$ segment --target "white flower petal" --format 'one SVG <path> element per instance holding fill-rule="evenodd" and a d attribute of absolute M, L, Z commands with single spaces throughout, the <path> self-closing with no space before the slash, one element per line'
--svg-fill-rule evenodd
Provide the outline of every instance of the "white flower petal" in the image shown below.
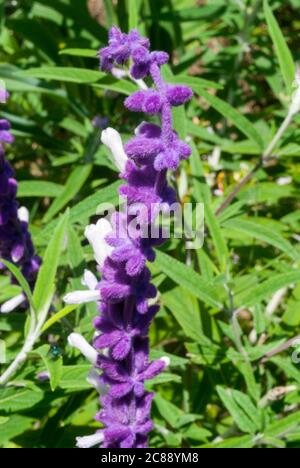
<path fill-rule="evenodd" d="M 126 77 L 128 73 L 123 69 L 115 67 L 113 67 L 111 71 L 112 75 L 117 79 L 122 79 Z"/>
<path fill-rule="evenodd" d="M 87 378 L 87 382 L 93 387 L 96 389 L 99 394 L 100 395 L 104 395 L 106 394 L 108 390 L 107 386 L 106 386 L 100 381 L 98 372 L 94 369 L 92 369 L 89 373 Z"/>
<path fill-rule="evenodd" d="M 28 224 L 29 222 L 29 212 L 27 208 L 25 207 L 20 207 L 18 210 L 18 217 L 20 221 L 25 222 Z"/>
<path fill-rule="evenodd" d="M 165 356 L 159 359 L 164 362 L 166 368 L 169 367 L 171 361 L 169 357 Z"/>
<path fill-rule="evenodd" d="M 90 271 L 86 269 L 84 272 L 84 276 L 82 280 L 82 285 L 87 287 L 91 290 L 95 290 L 97 286 L 98 282 L 98 281 L 95 275 Z"/>
<path fill-rule="evenodd" d="M 76 439 L 76 446 L 79 448 L 91 448 L 102 443 L 104 439 L 102 432 L 99 432 L 95 434 L 90 436 L 78 437 Z"/>
<path fill-rule="evenodd" d="M 96 350 L 87 342 L 83 336 L 77 333 L 72 333 L 68 338 L 68 342 L 70 346 L 75 348 L 79 350 L 86 358 L 89 361 L 94 365 L 96 365 L 97 361 L 98 354 Z"/>
<path fill-rule="evenodd" d="M 298 69 L 297 68 L 296 73 L 295 80 L 296 90 L 293 96 L 292 97 L 291 103 L 289 111 L 290 115 L 293 116 L 297 114 L 300 110 L 300 74 Z"/>
<path fill-rule="evenodd" d="M 74 304 L 81 304 L 100 301 L 101 299 L 100 291 L 96 290 L 85 290 L 83 291 L 78 291 L 72 292 L 68 294 L 64 297 L 64 302 L 71 305 Z"/>
<path fill-rule="evenodd" d="M 291 184 L 293 180 L 291 176 L 287 176 L 285 177 L 281 177 L 277 179 L 277 183 L 279 186 L 283 186 Z"/>
<path fill-rule="evenodd" d="M 112 128 L 108 128 L 102 132 L 101 139 L 102 143 L 106 145 L 110 149 L 115 164 L 118 169 L 122 172 L 124 171 L 128 158 L 124 150 L 124 149 L 120 134 L 116 130 Z"/>
<path fill-rule="evenodd" d="M 19 295 L 14 297 L 3 304 L 2 305 L 0 309 L 0 312 L 6 314 L 11 312 L 14 310 L 24 302 L 25 298 L 26 297 L 22 294 Z"/>
<path fill-rule="evenodd" d="M 140 135 L 140 131 L 143 126 L 149 122 L 144 121 L 142 123 L 135 128 L 134 132 L 136 136 Z"/>
<path fill-rule="evenodd" d="M 100 267 L 103 267 L 104 263 L 106 259 L 111 253 L 113 249 L 111 246 L 109 246 L 105 240 L 106 236 L 112 232 L 112 227 L 109 221 L 103 218 L 98 221 L 96 225 L 88 225 L 85 231 L 85 235 L 92 247 L 94 251 L 95 258 Z"/>

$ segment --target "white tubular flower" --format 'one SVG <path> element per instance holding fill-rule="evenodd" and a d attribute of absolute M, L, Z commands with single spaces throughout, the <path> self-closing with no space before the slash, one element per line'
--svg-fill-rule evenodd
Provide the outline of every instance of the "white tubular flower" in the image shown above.
<path fill-rule="evenodd" d="M 18 217 L 21 222 L 26 222 L 28 225 L 29 221 L 29 212 L 27 208 L 25 207 L 20 207 L 18 210 Z"/>
<path fill-rule="evenodd" d="M 290 115 L 294 116 L 295 115 L 300 111 L 300 70 L 298 69 L 297 68 L 295 80 L 296 90 L 292 98 L 292 99 L 289 111 Z"/>
<path fill-rule="evenodd" d="M 98 221 L 96 225 L 88 225 L 85 231 L 85 235 L 92 247 L 94 251 L 95 258 L 100 267 L 102 268 L 106 259 L 112 252 L 113 248 L 107 244 L 105 240 L 106 236 L 110 234 L 113 230 L 111 225 L 109 221 L 103 218 Z"/>
<path fill-rule="evenodd" d="M 87 378 L 87 382 L 93 387 L 94 387 L 99 394 L 100 395 L 104 395 L 107 393 L 108 389 L 108 387 L 106 386 L 100 381 L 98 372 L 94 369 L 92 369 L 89 373 Z"/>
<path fill-rule="evenodd" d="M 122 79 L 128 76 L 128 74 L 124 69 L 116 68 L 118 67 L 113 67 L 111 71 L 112 75 L 117 79 Z"/>
<path fill-rule="evenodd" d="M 116 166 L 120 172 L 124 172 L 128 158 L 124 150 L 124 149 L 120 134 L 116 130 L 112 128 L 108 128 L 102 132 L 101 139 L 102 143 L 107 146 L 110 150 L 112 154 L 113 160 Z"/>
<path fill-rule="evenodd" d="M 135 128 L 134 132 L 136 136 L 140 135 L 140 131 L 142 127 L 146 124 L 148 123 L 146 121 L 142 121 L 141 124 L 140 124 Z"/>
<path fill-rule="evenodd" d="M 169 366 L 171 362 L 170 358 L 166 356 L 164 356 L 161 358 L 159 359 L 164 362 L 165 366 L 165 368 L 169 367 Z"/>
<path fill-rule="evenodd" d="M 86 358 L 89 362 L 90 362 L 95 366 L 97 362 L 98 353 L 97 352 L 85 339 L 83 336 L 77 333 L 72 333 L 68 338 L 68 342 L 70 346 L 75 348 L 79 350 Z"/>
<path fill-rule="evenodd" d="M 101 445 L 104 439 L 102 432 L 99 432 L 95 434 L 90 436 L 81 437 L 77 437 L 76 440 L 76 446 L 79 448 L 90 448 L 94 447 L 98 445 Z"/>
<path fill-rule="evenodd" d="M 14 297 L 3 304 L 2 305 L 0 309 L 0 312 L 4 314 L 7 314 L 13 311 L 24 302 L 25 298 L 24 294 L 20 294 L 20 295 Z"/>
<path fill-rule="evenodd" d="M 278 181 L 276 181 L 279 186 L 283 186 L 291 184 L 293 180 L 291 176 L 287 176 L 285 177 L 281 177 L 276 180 Z"/>
<path fill-rule="evenodd" d="M 101 295 L 99 290 L 97 289 L 98 281 L 96 277 L 93 273 L 88 270 L 85 270 L 84 275 L 82 282 L 83 285 L 89 288 L 88 290 L 80 290 L 72 292 L 68 294 L 64 297 L 64 302 L 70 305 L 82 304 L 86 303 L 95 302 L 99 302 L 101 299 Z"/>
<path fill-rule="evenodd" d="M 180 199 L 182 201 L 187 194 L 188 192 L 188 179 L 186 171 L 182 167 L 180 174 L 179 182 L 178 187 L 178 191 Z"/>
<path fill-rule="evenodd" d="M 87 287 L 91 290 L 95 290 L 97 286 L 98 282 L 98 281 L 95 275 L 90 271 L 86 269 L 84 272 L 84 275 L 82 281 L 81 280 L 82 285 Z"/>
<path fill-rule="evenodd" d="M 93 302 L 97 302 L 101 300 L 101 298 L 100 291 L 94 290 L 81 290 L 79 291 L 75 291 L 67 294 L 63 299 L 66 304 L 71 305 L 83 304 Z"/>

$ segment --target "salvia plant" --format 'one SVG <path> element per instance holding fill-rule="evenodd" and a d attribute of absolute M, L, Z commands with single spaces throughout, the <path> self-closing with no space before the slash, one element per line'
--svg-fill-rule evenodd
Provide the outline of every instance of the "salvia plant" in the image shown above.
<path fill-rule="evenodd" d="M 131 76 L 136 79 L 151 77 L 155 87 L 135 92 L 125 100 L 126 107 L 133 112 L 142 112 L 148 115 L 161 114 L 161 126 L 144 122 L 137 128 L 135 137 L 128 141 L 124 150 L 120 134 L 111 127 L 102 132 L 102 141 L 111 150 L 113 158 L 126 184 L 120 187 L 120 193 L 127 201 L 126 213 L 118 212 L 113 215 L 112 224 L 106 219 L 100 219 L 96 225 L 87 226 L 86 235 L 93 248 L 102 279 L 99 284 L 91 272 L 86 271 L 84 282 L 89 288 L 86 294 L 80 290 L 65 297 L 67 303 L 76 303 L 94 300 L 98 302 L 100 315 L 94 322 L 97 333 L 93 346 L 98 350 L 104 350 L 95 359 L 97 368 L 103 370 L 95 386 L 100 387 L 102 410 L 96 417 L 105 427 L 97 435 L 78 439 L 79 446 L 94 445 L 100 441 L 104 448 L 142 448 L 147 446 L 148 434 L 153 428 L 150 411 L 153 394 L 146 391 L 144 383 L 162 372 L 168 363 L 168 357 L 150 362 L 148 329 L 159 309 L 159 305 L 149 305 L 149 301 L 157 296 L 157 291 L 151 282 L 151 274 L 145 263 L 155 261 L 154 247 L 163 243 L 162 233 L 156 238 L 151 238 L 151 226 L 161 208 L 173 205 L 177 195 L 168 183 L 167 176 L 168 170 L 177 170 L 181 160 L 190 157 L 191 149 L 185 142 L 180 140 L 173 128 L 172 107 L 182 105 L 192 98 L 192 90 L 185 86 L 166 84 L 161 73 L 161 66 L 169 61 L 168 53 L 160 52 L 150 52 L 150 41 L 142 37 L 136 29 L 124 34 L 115 26 L 109 32 L 109 46 L 100 50 L 101 70 L 111 72 L 115 64 L 124 65 L 132 59 Z M 71 334 L 70 342 L 80 347 L 81 339 Z"/>
<path fill-rule="evenodd" d="M 5 119 L 1 119 L 0 122 L 0 258 L 10 262 L 19 267 L 21 272 L 28 282 L 32 289 L 33 288 L 40 265 L 40 259 L 35 253 L 34 248 L 28 228 L 29 218 L 28 210 L 24 207 L 21 208 L 16 198 L 17 190 L 17 182 L 14 177 L 14 173 L 13 169 L 5 157 L 5 152 L 4 145 L 13 143 L 14 139 L 10 131 L 11 127 L 10 122 Z M 10 312 L 22 304 L 26 303 L 26 296 L 22 292 L 8 301 L 1 306 L 1 312 L 6 313 Z M 6 101 L 9 96 L 5 89 L 0 88 L 1 102 Z M 5 270 L 5 264 L 0 262 L 0 268 Z"/>
<path fill-rule="evenodd" d="M 100 457 L 113 449 L 174 448 L 300 448 L 300 350 L 300 258 L 299 169 L 300 145 L 299 0 L 134 0 L 118 1 L 96 0 L 0 0 L 0 448 L 101 448 Z"/>

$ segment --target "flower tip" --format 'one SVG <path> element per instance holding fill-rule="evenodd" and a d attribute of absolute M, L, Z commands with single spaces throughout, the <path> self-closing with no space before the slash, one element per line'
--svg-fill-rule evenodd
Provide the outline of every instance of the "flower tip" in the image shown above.
<path fill-rule="evenodd" d="M 100 301 L 101 299 L 100 291 L 96 290 L 83 290 L 81 291 L 75 291 L 67 294 L 63 299 L 64 302 L 69 305 L 74 305 Z"/>
<path fill-rule="evenodd" d="M 25 207 L 20 207 L 18 210 L 18 217 L 21 222 L 29 223 L 29 212 L 27 208 Z"/>
<path fill-rule="evenodd" d="M 120 172 L 124 171 L 128 159 L 124 149 L 122 141 L 121 136 L 115 129 L 109 127 L 102 131 L 101 138 L 102 143 L 107 146 L 110 150 L 112 154 L 113 160 L 116 166 Z"/>
<path fill-rule="evenodd" d="M 87 287 L 91 290 L 95 290 L 97 286 L 98 282 L 98 281 L 95 275 L 90 271 L 86 269 L 85 269 L 82 281 L 81 280 L 82 285 Z"/>
<path fill-rule="evenodd" d="M 78 437 L 76 439 L 76 446 L 79 448 L 91 448 L 101 444 L 103 442 L 104 438 L 102 432 L 100 432 L 90 436 Z"/>
<path fill-rule="evenodd" d="M 162 360 L 165 365 L 165 368 L 169 367 L 169 366 L 171 362 L 170 358 L 166 356 L 165 355 L 164 357 L 160 358 L 161 362 Z"/>
<path fill-rule="evenodd" d="M 81 334 L 77 333 L 73 333 L 68 336 L 68 342 L 69 346 L 70 346 L 77 349 L 82 353 L 84 357 L 94 365 L 96 365 L 98 357 L 98 353 L 97 352 L 85 339 Z"/>
<path fill-rule="evenodd" d="M 7 314 L 13 311 L 24 302 L 25 298 L 26 297 L 22 294 L 16 296 L 2 304 L 2 305 L 0 308 L 0 312 L 4 314 Z"/>

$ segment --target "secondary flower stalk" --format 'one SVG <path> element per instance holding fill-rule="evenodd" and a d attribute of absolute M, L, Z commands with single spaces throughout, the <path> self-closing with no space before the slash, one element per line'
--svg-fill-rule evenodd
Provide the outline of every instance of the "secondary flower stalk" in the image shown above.
<path fill-rule="evenodd" d="M 86 236 L 92 246 L 102 279 L 98 285 L 95 280 L 87 282 L 89 289 L 86 293 L 79 291 L 67 296 L 65 301 L 78 303 L 78 299 L 83 293 L 82 302 L 87 302 L 91 297 L 91 291 L 98 292 L 99 315 L 95 320 L 96 335 L 93 348 L 98 351 L 97 367 L 101 372 L 98 379 L 101 384 L 100 398 L 102 409 L 96 419 L 103 424 L 103 429 L 90 438 L 78 439 L 77 443 L 80 448 L 95 445 L 107 448 L 147 448 L 149 432 L 154 428 L 151 419 L 151 403 L 154 395 L 146 390 L 144 384 L 165 369 L 169 363 L 168 357 L 150 362 L 148 330 L 160 306 L 151 304 L 157 295 L 157 290 L 151 283 L 151 275 L 146 263 L 155 261 L 154 248 L 165 241 L 161 230 L 157 239 L 148 235 L 160 210 L 170 206 L 176 201 L 176 192 L 168 185 L 167 170 L 177 170 L 181 160 L 188 158 L 191 153 L 190 147 L 178 138 L 172 123 L 172 107 L 181 105 L 191 99 L 192 91 L 184 86 L 169 85 L 162 79 L 161 66 L 167 63 L 170 57 L 164 52 L 150 52 L 150 43 L 135 30 L 126 35 L 114 26 L 109 33 L 109 46 L 100 51 L 101 69 L 111 73 L 116 65 L 122 65 L 131 60 L 132 64 L 130 75 L 137 80 L 151 77 L 155 87 L 136 92 L 125 100 L 125 105 L 130 111 L 161 115 L 161 127 L 145 121 L 139 126 L 134 137 L 123 147 L 120 135 L 114 129 L 108 128 L 102 133 L 102 141 L 110 150 L 115 164 L 126 183 L 120 189 L 120 193 L 127 203 L 127 212 L 115 212 L 110 221 L 103 219 L 86 229 Z"/>
<path fill-rule="evenodd" d="M 10 131 L 11 126 L 7 120 L 1 118 L 0 123 L 0 258 L 8 261 L 19 267 L 31 287 L 33 288 L 40 265 L 40 258 L 35 254 L 33 245 L 30 234 L 28 230 L 29 216 L 27 209 L 23 207 L 19 207 L 16 197 L 17 191 L 17 182 L 14 177 L 14 172 L 11 166 L 5 158 L 4 144 L 12 144 L 14 139 Z M 27 301 L 22 293 L 2 305 L 0 309 L 2 313 L 8 313 Z M 1 95 L 7 99 L 8 94 L 2 88 Z M 6 268 L 4 264 L 0 262 L 0 271 Z M 16 283 L 16 279 L 12 279 L 12 283 Z"/>

